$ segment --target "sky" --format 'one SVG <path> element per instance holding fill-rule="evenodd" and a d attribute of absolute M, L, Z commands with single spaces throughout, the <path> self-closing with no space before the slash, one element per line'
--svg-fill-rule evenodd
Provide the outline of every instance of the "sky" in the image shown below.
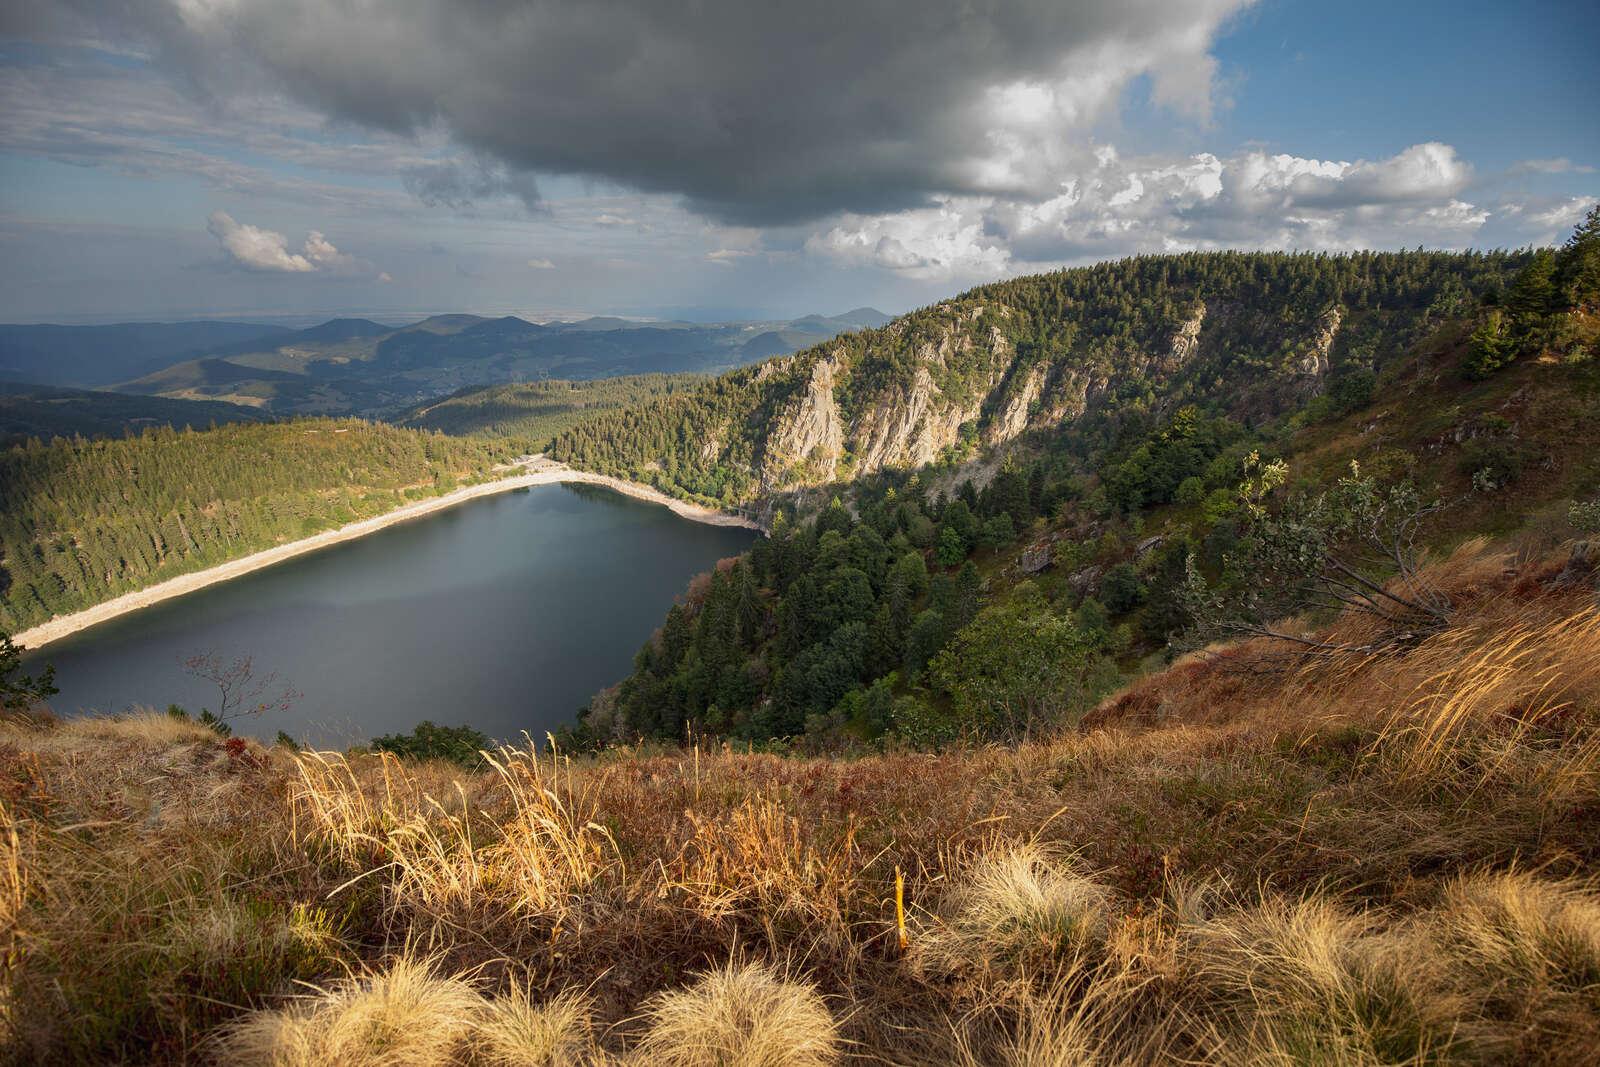
<path fill-rule="evenodd" d="M 598 313 L 703 320 L 791 317 L 871 305 L 894 314 L 999 278 L 1137 254 L 1213 249 L 1489 248 L 1560 242 L 1600 192 L 1600 5 L 1589 2 L 1210 0 L 561 0 L 0 0 L 0 320 L 14 322 L 298 318 L 361 314 L 396 320 L 444 310 L 554 318 Z"/>

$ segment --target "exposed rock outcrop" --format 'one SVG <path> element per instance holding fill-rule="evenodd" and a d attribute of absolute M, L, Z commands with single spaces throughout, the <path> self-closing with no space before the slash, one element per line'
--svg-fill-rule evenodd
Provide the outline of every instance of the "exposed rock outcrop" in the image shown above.
<path fill-rule="evenodd" d="M 983 446 L 1001 446 L 1027 431 L 1070 423 L 1111 400 L 1125 375 L 1162 382 L 1170 393 L 1155 413 L 1188 393 L 1182 380 L 1208 356 L 1202 333 L 1210 321 L 1223 337 L 1242 328 L 1236 307 L 1193 299 L 1164 338 L 1158 333 L 1143 347 L 1125 342 L 1089 351 L 1057 351 L 1047 360 L 1032 352 L 1026 366 L 1017 365 L 1018 351 L 1003 324 L 1014 315 L 1009 307 L 950 301 L 933 308 L 934 318 L 913 328 L 902 320 L 881 331 L 888 353 L 863 357 L 838 346 L 805 369 L 803 364 L 773 362 L 783 371 L 762 369 L 758 381 L 774 381 L 800 367 L 803 380 L 785 385 L 793 392 L 778 407 L 760 460 L 762 484 L 766 489 L 791 489 L 852 475 L 932 463 L 975 424 Z M 1270 409 L 1288 397 L 1318 392 L 1328 371 L 1330 354 L 1345 314 L 1336 305 L 1323 313 L 1275 380 L 1269 377 L 1259 395 L 1247 388 L 1240 393 L 1240 407 Z M 870 366 L 875 385 L 861 379 Z"/>
<path fill-rule="evenodd" d="M 840 349 L 813 365 L 801 390 L 785 404 L 766 443 L 762 476 L 767 487 L 802 485 L 829 479 L 847 450 L 853 457 L 852 473 L 861 474 L 898 466 L 919 466 L 936 460 L 941 451 L 958 440 L 963 425 L 978 418 L 994 392 L 1007 379 L 1015 354 L 1013 344 L 997 327 L 980 334 L 973 329 L 984 308 L 949 305 L 943 326 L 925 335 L 915 347 L 910 377 L 898 377 L 856 407 L 853 419 L 846 426 L 837 394 L 849 375 Z M 1027 414 L 1044 384 L 1044 368 L 1026 375 L 1003 406 L 1012 437 L 1026 426 Z M 957 390 L 941 389 L 940 380 L 957 383 Z"/>
<path fill-rule="evenodd" d="M 863 409 L 852 435 L 859 466 L 863 470 L 878 470 L 895 462 L 909 452 L 911 443 L 922 424 L 937 391 L 927 367 L 919 364 L 910 385 L 895 385 L 882 393 Z"/>
<path fill-rule="evenodd" d="M 1198 301 L 1190 315 L 1178 325 L 1164 354 L 1146 360 L 1146 373 L 1168 375 L 1172 374 L 1184 367 L 1198 354 L 1200 347 L 1200 332 L 1206 317 L 1207 307 L 1203 301 Z"/>
<path fill-rule="evenodd" d="M 803 388 L 790 402 L 776 421 L 767 442 L 764 467 L 764 481 L 771 486 L 791 480 L 793 468 L 803 463 L 813 465 L 812 479 L 830 478 L 843 452 L 844 430 L 834 391 L 843 352 L 836 351 L 815 361 Z"/>
<path fill-rule="evenodd" d="M 1048 368 L 1043 364 L 1037 364 L 1030 368 L 1020 369 L 1014 374 L 1006 395 L 985 429 L 983 441 L 991 447 L 1015 439 L 1027 428 L 1031 410 L 1043 390 Z"/>
<path fill-rule="evenodd" d="M 1297 369 L 1300 376 L 1309 380 L 1311 391 L 1318 391 L 1329 369 L 1329 359 L 1333 345 L 1344 316 L 1343 308 L 1337 306 L 1327 309 L 1319 319 L 1307 350 L 1300 360 Z"/>

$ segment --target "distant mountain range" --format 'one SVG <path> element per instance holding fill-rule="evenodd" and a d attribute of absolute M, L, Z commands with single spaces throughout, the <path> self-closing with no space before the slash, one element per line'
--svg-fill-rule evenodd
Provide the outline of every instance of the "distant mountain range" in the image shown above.
<path fill-rule="evenodd" d="M 195 321 L 172 323 L 127 323 L 91 326 L 35 325 L 0 325 L 0 380 L 92 388 L 123 382 L 220 347 L 245 343 L 263 344 L 267 338 L 294 332 L 283 327 L 250 323 Z"/>
<path fill-rule="evenodd" d="M 557 378 L 583 380 L 647 373 L 715 373 L 799 350 L 847 331 L 882 325 L 889 317 L 871 308 L 859 308 L 838 316 L 809 315 L 795 320 L 732 323 L 638 322 L 609 317 L 541 324 L 511 316 L 439 315 L 400 328 L 361 318 L 338 318 L 304 330 L 231 323 L 124 324 L 92 327 L 0 326 L 0 378 L 59 386 L 110 387 L 121 393 L 184 400 L 226 401 L 270 414 L 355 414 L 382 418 L 434 398 L 476 386 Z"/>

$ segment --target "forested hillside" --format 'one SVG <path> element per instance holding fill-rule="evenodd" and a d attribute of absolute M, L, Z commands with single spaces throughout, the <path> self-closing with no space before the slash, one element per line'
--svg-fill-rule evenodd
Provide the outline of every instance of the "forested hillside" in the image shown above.
<path fill-rule="evenodd" d="M 988 285 L 872 330 L 842 336 L 792 357 L 725 375 L 697 391 L 593 420 L 557 437 L 555 457 L 708 502 L 746 501 L 771 491 L 970 456 L 979 445 L 999 445 L 1029 431 L 1077 424 L 1087 439 L 1188 403 L 1201 404 L 1239 420 L 1257 422 L 1285 412 L 1355 375 L 1378 372 L 1442 322 L 1475 307 L 1482 295 L 1500 290 L 1531 254 L 1418 252 L 1345 254 L 1205 253 L 1132 259 Z"/>
<path fill-rule="evenodd" d="M 563 437 L 566 454 L 581 462 L 664 450 L 683 464 L 654 471 L 675 487 L 773 484 L 772 443 L 795 413 L 835 445 L 868 421 L 927 419 L 863 402 L 940 373 L 933 394 L 982 413 L 931 466 L 876 464 L 862 476 L 859 453 L 843 445 L 832 472 L 859 475 L 803 499 L 826 502 L 812 519 L 782 498 L 771 538 L 697 582 L 638 656 L 631 676 L 594 699 L 576 739 L 587 743 L 708 733 L 757 741 L 794 737 L 821 751 L 885 741 L 932 747 L 960 739 L 1011 739 L 1072 721 L 1123 678 L 1180 649 L 1223 637 L 1267 634 L 1303 652 L 1329 653 L 1276 620 L 1354 609 L 1373 623 L 1368 650 L 1436 631 L 1453 607 L 1407 585 L 1429 546 L 1443 551 L 1470 534 L 1506 535 L 1531 520 L 1561 537 L 1600 529 L 1600 209 L 1559 254 L 1299 257 L 1225 255 L 1137 261 L 992 286 L 878 333 L 829 347 L 769 376 L 729 376 L 698 392 L 594 421 Z M 907 344 L 964 316 L 998 334 L 997 306 L 1028 325 L 1002 346 Z M 796 405 L 768 384 L 796 373 L 809 381 Z M 826 467 L 779 468 L 778 485 L 827 477 Z M 1156 299 L 1176 275 L 1193 280 L 1185 298 Z M 1011 345 L 1018 355 L 1003 375 L 984 361 Z M 1171 336 L 1166 352 L 1140 358 L 1140 340 Z M 1024 420 L 1006 422 L 1010 400 L 1031 393 Z M 1059 380 L 1077 382 L 1064 412 L 1052 398 Z M 818 394 L 818 369 L 833 365 L 833 388 Z M 998 396 L 979 401 L 984 381 L 1003 380 Z M 996 425 L 1037 426 L 1036 432 L 994 433 Z M 1047 384 L 1016 394 L 1018 375 Z"/>
<path fill-rule="evenodd" d="M 236 424 L 200 432 L 159 429 L 121 440 L 60 439 L 48 445 L 36 441 L 0 453 L 0 631 L 18 632 L 57 614 L 81 609 L 125 592 L 390 509 L 485 477 L 511 449 L 486 440 L 456 438 L 352 420 L 299 420 L 267 425 Z"/>
<path fill-rule="evenodd" d="M 192 401 L 7 382 L 0 382 L 0 448 L 25 442 L 30 436 L 46 440 L 60 436 L 121 436 L 157 426 L 202 429 L 214 424 L 243 421 L 262 421 L 266 416 L 253 409 L 218 401 Z"/>
<path fill-rule="evenodd" d="M 532 451 L 543 451 L 554 436 L 582 423 L 602 412 L 642 404 L 651 399 L 683 392 L 707 380 L 697 374 L 649 374 L 581 381 L 550 380 L 467 389 L 440 400 L 421 405 L 398 421 L 401 425 L 455 435 L 476 434 L 507 439 Z"/>

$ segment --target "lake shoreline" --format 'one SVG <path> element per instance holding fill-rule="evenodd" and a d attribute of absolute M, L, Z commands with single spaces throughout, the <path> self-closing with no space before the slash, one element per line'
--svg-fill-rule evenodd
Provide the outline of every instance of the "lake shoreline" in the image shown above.
<path fill-rule="evenodd" d="M 568 467 L 537 455 L 505 469 L 525 472 L 457 489 L 444 495 L 408 504 L 389 512 L 266 549 L 198 571 L 183 574 L 72 613 L 58 616 L 12 636 L 16 645 L 30 652 L 94 626 L 143 609 L 332 546 L 352 541 L 395 525 L 429 516 L 471 500 L 541 485 L 572 483 L 597 485 L 624 496 L 666 507 L 681 518 L 713 526 L 733 526 L 766 532 L 760 524 L 748 518 L 678 500 L 648 486 Z"/>

